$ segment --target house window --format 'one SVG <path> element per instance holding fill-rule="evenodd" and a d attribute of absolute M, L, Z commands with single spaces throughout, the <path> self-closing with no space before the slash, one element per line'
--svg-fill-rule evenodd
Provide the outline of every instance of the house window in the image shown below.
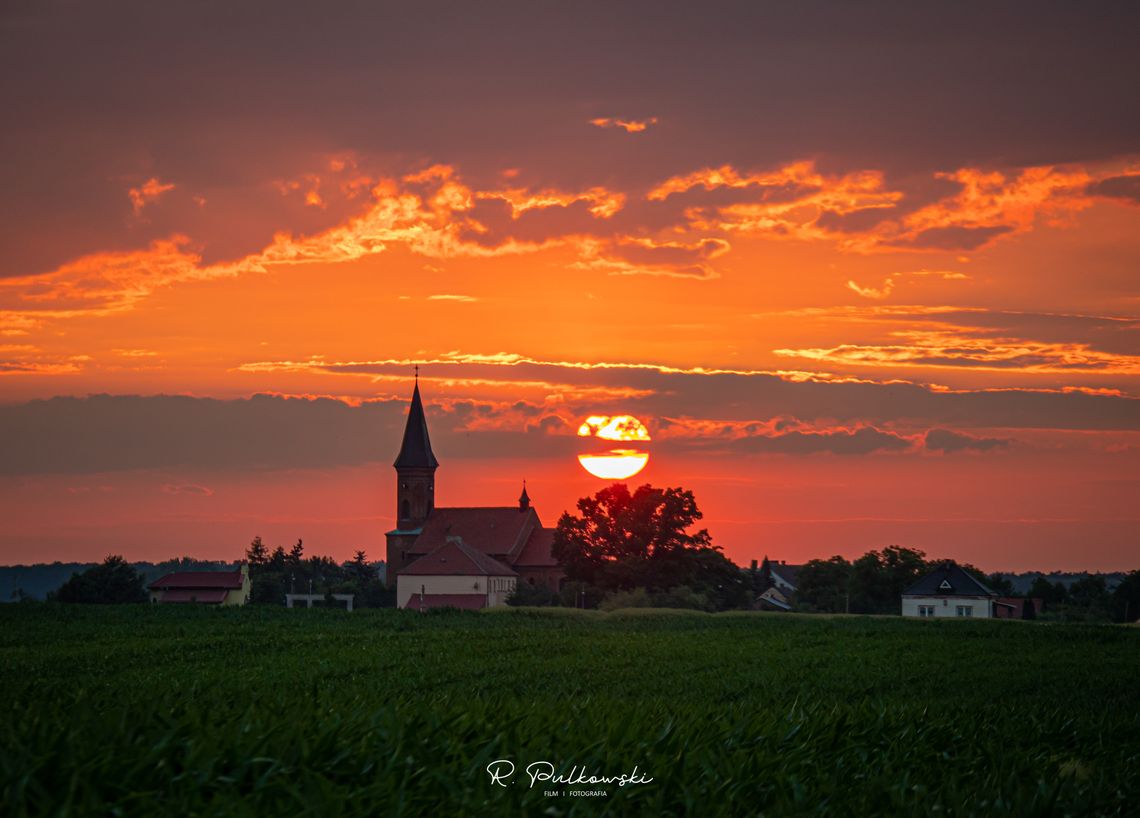
<path fill-rule="evenodd" d="M 918 609 L 918 615 L 921 617 L 932 617 L 935 615 L 934 610 L 934 606 L 920 605 Z"/>
<path fill-rule="evenodd" d="M 960 605 L 956 607 L 957 616 L 962 617 L 972 617 L 973 606 L 969 605 Z"/>

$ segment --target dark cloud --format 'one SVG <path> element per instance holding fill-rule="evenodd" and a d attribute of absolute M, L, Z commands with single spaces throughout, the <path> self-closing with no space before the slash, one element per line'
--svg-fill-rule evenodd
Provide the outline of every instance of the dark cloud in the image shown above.
<path fill-rule="evenodd" d="M 814 224 L 818 227 L 829 232 L 842 233 L 860 233 L 868 231 L 885 221 L 897 218 L 899 214 L 898 210 L 892 206 L 864 208 L 846 213 L 840 213 L 828 210 L 823 211 Z"/>
<path fill-rule="evenodd" d="M 982 227 L 950 226 L 927 229 L 912 238 L 896 240 L 890 243 L 895 245 L 923 249 L 955 251 L 970 251 L 975 250 L 995 238 L 1012 232 L 1016 228 L 1008 225 L 998 225 Z"/>
<path fill-rule="evenodd" d="M 1105 430 L 1140 430 L 1140 400 L 1125 396 L 1025 389 L 942 391 L 913 383 L 791 381 L 771 374 L 699 374 L 615 365 L 607 368 L 584 369 L 539 362 L 509 365 L 426 363 L 424 370 L 435 376 L 539 381 L 572 386 L 598 385 L 652 391 L 648 397 L 592 401 L 598 409 L 641 412 L 648 416 L 678 416 L 707 417 L 713 406 L 719 420 L 750 420 L 788 415 L 809 421 L 834 419 L 843 422 L 904 422 L 927 426 L 944 424 L 956 427 L 1008 427 Z M 406 372 L 406 362 L 322 365 L 322 371 L 398 375 Z"/>
<path fill-rule="evenodd" d="M 926 450 L 943 452 L 947 454 L 962 451 L 987 451 L 1008 446 L 1010 441 L 1006 439 L 979 437 L 972 436 L 945 429 L 931 429 L 925 434 L 924 443 Z"/>
<path fill-rule="evenodd" d="M 0 20 L 0 151 L 0 276 L 42 271 L 86 252 L 139 247 L 176 222 L 213 258 L 244 253 L 267 242 L 273 229 L 307 230 L 334 214 L 283 203 L 271 182 L 316 169 L 329 153 L 352 150 L 366 173 L 394 175 L 428 161 L 452 162 L 482 186 L 507 167 L 524 168 L 534 186 L 639 190 L 673 174 L 707 166 L 772 167 L 802 157 L 819 157 L 831 167 L 921 174 L 967 166 L 1002 167 L 1099 160 L 1140 150 L 1140 108 L 1120 103 L 1132 97 L 1140 59 L 1134 40 L 1140 9 L 1135 3 L 1063 4 L 1015 0 L 945 7 L 905 2 L 719 3 L 662 7 L 658 2 L 546 4 L 519 2 L 487 4 L 348 2 L 320 6 L 289 0 L 242 3 L 125 1 L 113 3 L 6 4 Z M 179 186 L 140 223 L 133 219 L 126 191 L 152 175 Z M 636 139 L 617 139 L 588 120 L 629 109 L 661 120 Z"/>
<path fill-rule="evenodd" d="M 733 447 L 740 451 L 758 453 L 810 454 L 826 452 L 841 455 L 865 455 L 881 451 L 903 451 L 912 445 L 910 440 L 896 434 L 871 427 L 863 427 L 854 430 L 794 431 L 773 435 L 756 435 L 742 438 L 734 442 Z"/>
<path fill-rule="evenodd" d="M 1140 204 L 1140 174 L 1133 174 L 1106 178 L 1087 186 L 1087 192 L 1092 195 L 1124 200 L 1134 204 Z"/>
<path fill-rule="evenodd" d="M 686 374 L 623 367 L 587 370 L 531 362 L 510 367 L 466 364 L 452 365 L 427 364 L 423 386 L 428 403 L 433 440 L 448 457 L 542 457 L 572 454 L 577 443 L 559 415 L 528 402 L 501 405 L 471 400 L 433 402 L 431 376 L 519 379 L 565 385 L 563 413 L 634 413 L 653 424 L 655 418 L 685 417 L 748 422 L 784 417 L 822 425 L 822 429 L 776 427 L 735 440 L 711 439 L 707 445 L 752 452 L 808 453 L 818 451 L 854 454 L 907 448 L 906 438 L 876 426 L 937 427 L 927 438 L 927 448 L 961 449 L 965 432 L 944 432 L 940 427 L 1105 430 L 1139 430 L 1138 399 L 1114 395 L 1024 390 L 940 391 L 909 383 L 795 382 L 764 374 Z M 371 401 L 355 407 L 334 399 L 286 398 L 262 395 L 240 400 L 99 395 L 85 398 L 62 397 L 0 406 L 0 436 L 6 443 L 0 474 L 81 473 L 175 466 L 238 469 L 318 468 L 381 461 L 394 457 L 406 410 L 405 401 Z M 574 398 L 575 386 L 603 386 L 649 390 L 649 396 L 605 399 L 592 394 Z M 362 364 L 325 370 L 387 373 L 407 370 L 403 364 Z M 995 447 L 988 438 L 968 437 L 973 448 Z M 706 445 L 678 440 L 677 447 Z"/>
<path fill-rule="evenodd" d="M 391 460 L 397 453 L 408 403 L 404 401 L 375 401 L 353 406 L 331 398 L 312 399 L 257 395 L 249 399 L 227 400 L 173 396 L 97 395 L 84 398 L 63 397 L 0 406 L 0 436 L 6 441 L 0 474 L 85 473 L 179 466 L 218 469 L 272 469 L 333 467 Z M 461 401 L 450 407 L 429 407 L 432 437 L 445 457 L 543 456 L 573 451 L 574 438 L 550 436 L 552 419 L 541 417 L 529 406 L 517 424 L 473 432 L 467 427 L 494 413 L 489 406 Z M 204 493 L 198 485 L 171 485 L 163 488 L 170 493 Z"/>

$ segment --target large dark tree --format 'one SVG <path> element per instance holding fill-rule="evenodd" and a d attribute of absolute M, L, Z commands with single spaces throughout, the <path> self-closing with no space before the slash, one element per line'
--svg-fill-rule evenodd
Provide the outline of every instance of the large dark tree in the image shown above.
<path fill-rule="evenodd" d="M 869 551 L 852 564 L 850 591 L 851 595 L 851 611 L 862 613 L 900 613 L 901 593 L 929 569 L 923 551 L 892 545 L 880 551 Z"/>
<path fill-rule="evenodd" d="M 808 611 L 840 613 L 847 611 L 852 569 L 852 565 L 842 556 L 836 555 L 827 560 L 814 559 L 805 564 L 798 573 L 796 595 L 798 608 Z"/>
<path fill-rule="evenodd" d="M 121 556 L 110 555 L 101 564 L 92 567 L 81 573 L 74 574 L 53 596 L 57 601 L 68 603 L 116 604 L 145 602 L 147 598 L 143 575 L 139 572 Z"/>
<path fill-rule="evenodd" d="M 584 583 L 606 591 L 629 590 L 640 586 L 652 593 L 685 586 L 712 599 L 718 608 L 744 604 L 749 596 L 745 575 L 714 546 L 706 529 L 689 530 L 702 516 L 692 492 L 682 488 L 658 488 L 645 484 L 632 493 L 625 484 L 616 483 L 578 501 L 579 516 L 564 512 L 558 523 L 553 544 L 554 557 L 564 566 L 569 580 Z"/>

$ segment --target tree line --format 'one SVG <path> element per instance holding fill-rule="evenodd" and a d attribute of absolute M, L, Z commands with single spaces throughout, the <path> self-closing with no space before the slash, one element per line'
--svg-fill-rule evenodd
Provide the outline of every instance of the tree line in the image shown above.
<path fill-rule="evenodd" d="M 927 559 L 924 551 L 892 545 L 880 550 L 872 550 L 851 562 L 840 556 L 811 560 L 799 569 L 794 597 L 795 609 L 804 612 L 879 614 L 900 614 L 901 595 L 908 586 L 945 560 Z M 1000 596 L 1043 600 L 1045 619 L 1065 621 L 1135 621 L 1140 615 L 1140 570 L 1131 571 L 1113 591 L 1108 590 L 1104 577 L 1089 574 L 1067 586 L 1060 582 L 1051 583 L 1044 577 L 1038 577 L 1025 594 L 1015 594 L 1010 578 L 1000 572 L 988 574 L 971 564 L 958 561 L 958 565 Z M 1037 614 L 1024 608 L 1024 618 L 1036 618 Z"/>
<path fill-rule="evenodd" d="M 369 563 L 365 551 L 358 550 L 351 561 L 339 563 L 327 556 L 305 556 L 303 540 L 299 539 L 287 552 L 280 544 L 271 551 L 258 535 L 251 542 L 246 552 L 246 560 L 249 565 L 251 584 L 251 604 L 284 605 L 286 593 L 313 593 L 329 597 L 333 594 L 355 594 L 354 607 L 391 607 L 395 605 L 394 588 L 389 589 L 380 578 L 377 566 Z"/>

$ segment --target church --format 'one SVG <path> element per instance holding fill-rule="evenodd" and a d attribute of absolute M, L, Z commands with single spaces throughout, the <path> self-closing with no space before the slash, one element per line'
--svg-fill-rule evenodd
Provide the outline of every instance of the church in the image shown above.
<path fill-rule="evenodd" d="M 388 583 L 396 582 L 397 607 L 419 609 L 446 607 L 477 609 L 504 604 L 519 582 L 558 590 L 564 574 L 551 552 L 554 529 L 544 527 L 531 503 L 524 484 L 516 506 L 494 507 L 435 507 L 435 472 L 439 465 L 431 446 L 417 375 L 400 451 L 394 464 L 397 474 L 396 507 L 397 527 L 386 534 Z"/>

